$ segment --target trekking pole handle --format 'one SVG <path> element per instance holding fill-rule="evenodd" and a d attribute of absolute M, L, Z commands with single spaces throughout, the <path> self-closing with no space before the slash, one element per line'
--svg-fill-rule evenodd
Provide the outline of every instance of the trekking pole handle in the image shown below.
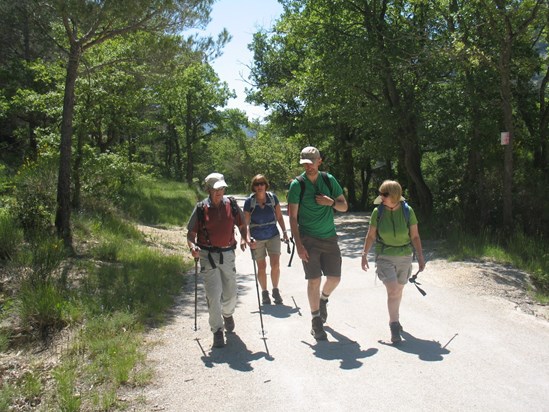
<path fill-rule="evenodd" d="M 252 255 L 252 260 L 256 261 L 255 260 L 255 252 L 254 254 L 255 250 L 250 247 L 251 257 Z M 256 240 L 252 237 L 250 237 L 250 243 L 254 243 L 255 241 Z"/>

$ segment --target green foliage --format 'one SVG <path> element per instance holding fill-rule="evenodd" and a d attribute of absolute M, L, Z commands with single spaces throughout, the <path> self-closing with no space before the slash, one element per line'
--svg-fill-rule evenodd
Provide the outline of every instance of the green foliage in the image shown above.
<path fill-rule="evenodd" d="M 22 229 L 18 226 L 14 217 L 5 208 L 0 211 L 0 261 L 5 260 L 10 260 L 14 258 L 23 240 L 23 234 Z"/>
<path fill-rule="evenodd" d="M 72 303 L 56 286 L 51 283 L 45 283 L 37 285 L 24 284 L 17 297 L 17 311 L 23 326 L 30 331 L 35 331 L 40 335 L 36 336 L 45 340 L 51 333 L 71 323 Z"/>
<path fill-rule="evenodd" d="M 509 237 L 500 232 L 495 232 L 488 230 L 483 230 L 476 234 L 454 227 L 447 232 L 446 247 L 449 258 L 455 260 L 489 258 L 501 263 L 509 264 L 526 271 L 530 274 L 530 279 L 540 296 L 549 296 L 549 245 L 546 238 L 526 236 L 522 233 L 517 232 Z"/>
<path fill-rule="evenodd" d="M 69 362 L 65 362 L 55 369 L 52 374 L 56 384 L 56 405 L 61 411 L 74 412 L 80 411 L 82 402 L 76 385 L 77 381 L 77 360 L 70 360 Z"/>
<path fill-rule="evenodd" d="M 184 224 L 190 215 L 195 204 L 194 199 L 194 191 L 185 184 L 177 182 L 153 179 L 142 177 L 132 189 L 125 192 L 121 201 L 122 209 L 132 218 L 144 224 L 167 224 L 180 226 Z"/>
<path fill-rule="evenodd" d="M 24 404 L 24 405 L 32 408 L 40 405 L 40 400 L 43 389 L 43 386 L 39 376 L 37 374 L 30 371 L 26 371 L 13 382 L 8 378 L 2 380 L 2 385 L 0 388 L 0 411 L 12 411 L 16 404 L 18 407 Z"/>
<path fill-rule="evenodd" d="M 139 163 L 129 162 L 127 158 L 119 154 L 109 153 L 95 154 L 93 150 L 88 147 L 86 153 L 82 171 L 82 192 L 84 199 L 93 198 L 95 203 L 102 199 L 111 201 L 116 204 L 120 204 L 123 194 L 127 191 L 132 191 L 141 176 L 147 173 L 149 167 Z"/>
<path fill-rule="evenodd" d="M 1 329 L 0 330 L 0 353 L 6 352 L 9 346 L 9 338 L 10 336 L 8 331 Z"/>
<path fill-rule="evenodd" d="M 88 320 L 77 336 L 72 349 L 61 364 L 55 369 L 53 374 L 56 384 L 56 395 L 51 406 L 56 409 L 69 411 L 88 410 L 110 410 L 116 403 L 116 389 L 122 384 L 128 383 L 133 379 L 132 371 L 136 364 L 142 361 L 144 357 L 140 349 L 142 327 L 132 314 L 123 311 L 105 315 L 99 315 Z M 83 355 L 87 361 L 82 362 Z"/>
<path fill-rule="evenodd" d="M 15 198 L 15 204 L 13 208 L 19 224 L 23 229 L 27 239 L 50 231 L 53 225 L 56 207 L 56 200 L 57 166 L 55 158 L 45 157 L 41 157 L 35 162 L 29 162 L 20 169 L 16 177 Z"/>
<path fill-rule="evenodd" d="M 112 380 L 117 384 L 128 382 L 132 368 L 140 357 L 139 348 L 140 343 L 134 334 L 143 330 L 135 315 L 124 311 L 120 311 L 109 315 L 96 317 L 89 321 L 82 330 L 80 350 L 85 350 L 91 361 L 89 373 L 96 378 L 97 382 Z"/>
<path fill-rule="evenodd" d="M 4 382 L 0 388 L 0 411 L 8 411 L 16 394 L 16 386 Z"/>
<path fill-rule="evenodd" d="M 168 257 L 142 247 L 126 245 L 123 249 L 118 251 L 118 265 L 102 265 L 86 280 L 86 288 L 98 301 L 103 310 L 111 311 L 128 310 L 136 314 L 141 321 L 161 321 L 165 311 L 173 302 L 173 298 L 181 289 L 184 280 L 181 275 L 184 270 L 180 257 L 176 256 Z"/>
<path fill-rule="evenodd" d="M 33 237 L 30 241 L 27 246 L 18 256 L 17 263 L 29 269 L 24 272 L 22 278 L 32 286 L 36 286 L 51 282 L 53 280 L 55 271 L 58 269 L 61 263 L 66 257 L 66 252 L 61 241 L 55 237 L 43 235 Z"/>

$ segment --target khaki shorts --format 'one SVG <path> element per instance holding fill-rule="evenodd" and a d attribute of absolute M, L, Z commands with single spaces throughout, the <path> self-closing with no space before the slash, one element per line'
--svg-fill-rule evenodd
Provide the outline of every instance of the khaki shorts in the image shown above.
<path fill-rule="evenodd" d="M 411 275 L 412 267 L 412 255 L 408 256 L 395 256 L 379 255 L 376 260 L 376 272 L 379 279 L 384 283 L 395 281 L 402 285 L 406 284 Z"/>
<path fill-rule="evenodd" d="M 256 244 L 256 248 L 254 251 L 256 261 L 257 260 L 262 260 L 266 258 L 267 254 L 270 256 L 273 255 L 281 255 L 281 238 L 277 235 L 267 240 L 255 240 Z"/>
<path fill-rule="evenodd" d="M 329 238 L 323 239 L 316 238 L 304 235 L 301 240 L 309 255 L 309 262 L 303 262 L 306 279 L 314 279 L 323 276 L 328 276 L 341 277 L 341 267 L 342 261 L 340 249 L 338 243 L 338 237 L 334 236 Z"/>

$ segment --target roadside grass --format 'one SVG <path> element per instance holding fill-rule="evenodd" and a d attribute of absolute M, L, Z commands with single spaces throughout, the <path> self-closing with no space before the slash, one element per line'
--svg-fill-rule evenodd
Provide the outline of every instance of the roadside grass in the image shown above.
<path fill-rule="evenodd" d="M 157 225 L 167 225 L 182 226 L 192 210 L 197 200 L 197 195 L 185 185 L 179 182 L 160 180 L 153 180 L 149 178 L 143 178 L 134 189 L 127 192 L 122 202 L 123 208 L 131 218 L 144 224 Z"/>
<path fill-rule="evenodd" d="M 143 334 L 147 327 L 161 325 L 166 319 L 166 314 L 185 283 L 184 274 L 193 264 L 181 257 L 163 253 L 156 248 L 148 246 L 133 220 L 126 219 L 129 214 L 141 224 L 160 224 L 183 225 L 195 205 L 196 193 L 181 183 L 158 182 L 158 189 L 151 180 L 143 189 L 145 193 L 141 199 L 136 188 L 130 196 L 131 209 L 117 211 L 110 207 L 74 214 L 73 233 L 79 257 L 63 260 L 58 267 L 52 253 L 42 253 L 35 257 L 29 250 L 20 251 L 21 272 L 32 272 L 30 262 L 41 269 L 39 278 L 47 281 L 34 283 L 23 282 L 13 299 L 0 301 L 0 320 L 9 318 L 30 319 L 37 325 L 45 324 L 40 335 L 31 337 L 40 345 L 47 341 L 54 342 L 57 331 L 62 327 L 67 338 L 55 351 L 60 357 L 53 370 L 43 366 L 24 365 L 30 371 L 16 377 L 3 379 L 0 388 L 0 410 L 9 410 L 16 405 L 28 409 L 39 405 L 46 410 L 80 411 L 85 410 L 115 410 L 124 408 L 117 395 L 122 385 L 144 385 L 150 381 L 153 372 L 144 363 Z M 0 328 L 0 352 L 7 352 L 15 349 L 9 329 Z M 133 211 L 141 211 L 133 216 Z"/>
<path fill-rule="evenodd" d="M 445 252 L 449 260 L 478 259 L 490 259 L 499 263 L 511 265 L 529 273 L 532 282 L 535 287 L 534 294 L 539 303 L 549 303 L 549 243 L 546 239 L 528 237 L 521 233 L 516 233 L 508 238 L 499 233 L 494 233 L 486 230 L 474 235 L 459 229 L 449 230 L 446 240 Z"/>

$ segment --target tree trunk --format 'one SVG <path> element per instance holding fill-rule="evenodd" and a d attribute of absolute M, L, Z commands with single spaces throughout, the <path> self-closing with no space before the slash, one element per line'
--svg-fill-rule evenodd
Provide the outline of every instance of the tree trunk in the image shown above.
<path fill-rule="evenodd" d="M 339 129 L 341 146 L 341 152 L 343 159 L 342 163 L 343 165 L 343 181 L 344 185 L 347 189 L 347 200 L 350 210 L 354 210 L 357 204 L 355 183 L 354 174 L 354 166 L 353 147 L 354 133 L 348 125 L 340 125 Z"/>
<path fill-rule="evenodd" d="M 66 77 L 61 128 L 60 157 L 57 196 L 57 207 L 55 223 L 58 235 L 63 241 L 66 248 L 73 254 L 72 236 L 70 224 L 71 218 L 71 150 L 73 127 L 72 123 L 74 110 L 75 98 L 75 86 L 80 57 L 81 57 L 81 49 L 78 43 L 72 43 L 70 49 Z"/>
<path fill-rule="evenodd" d="M 401 144 L 404 150 L 405 162 L 405 166 L 414 188 L 410 188 L 413 195 L 419 206 L 419 213 L 422 218 L 429 218 L 432 213 L 433 200 L 431 192 L 424 181 L 421 169 L 421 155 L 417 139 L 416 133 L 409 130 L 409 131 L 403 133 L 410 133 L 409 138 L 401 138 Z"/>
<path fill-rule="evenodd" d="M 72 206 L 74 210 L 79 210 L 81 206 L 81 169 L 83 161 L 83 148 L 84 132 L 83 127 L 79 127 L 77 135 L 77 150 L 75 158 L 73 170 L 74 182 L 74 192 L 72 198 Z"/>
<path fill-rule="evenodd" d="M 414 186 L 411 191 L 417 194 L 417 201 L 419 208 L 418 212 L 424 218 L 429 218 L 432 213 L 433 204 L 432 194 L 425 182 L 422 175 L 421 166 L 421 152 L 419 147 L 416 124 L 416 116 L 413 110 L 413 93 L 410 93 L 407 104 L 402 102 L 401 94 L 397 87 L 392 74 L 393 70 L 391 65 L 387 58 L 383 58 L 382 63 L 383 67 L 381 76 L 385 89 L 385 94 L 387 101 L 392 113 L 397 117 L 395 120 L 397 124 L 397 138 L 404 152 L 404 159 L 406 170 Z M 382 53 L 384 49 L 382 44 L 380 49 Z"/>
<path fill-rule="evenodd" d="M 504 149 L 503 197 L 503 226 L 506 231 L 512 231 L 512 201 L 513 179 L 513 146 L 514 134 L 512 104 L 512 96 L 510 74 L 512 35 L 511 33 L 507 32 L 507 36 L 502 40 L 499 64 L 500 80 L 500 91 L 504 125 L 505 131 L 509 133 L 509 142 Z"/>
<path fill-rule="evenodd" d="M 549 122 L 549 108 L 546 102 L 546 92 L 549 81 L 549 67 L 542 81 L 539 93 L 539 122 L 538 126 L 539 132 L 539 142 L 534 153 L 534 166 L 544 171 L 546 175 L 549 174 L 549 157 L 547 149 L 548 132 Z"/>
<path fill-rule="evenodd" d="M 372 174 L 371 159 L 367 157 L 365 164 L 361 169 L 361 176 L 362 194 L 360 199 L 359 210 L 365 210 L 368 199 L 368 192 L 369 184 L 372 178 Z"/>

